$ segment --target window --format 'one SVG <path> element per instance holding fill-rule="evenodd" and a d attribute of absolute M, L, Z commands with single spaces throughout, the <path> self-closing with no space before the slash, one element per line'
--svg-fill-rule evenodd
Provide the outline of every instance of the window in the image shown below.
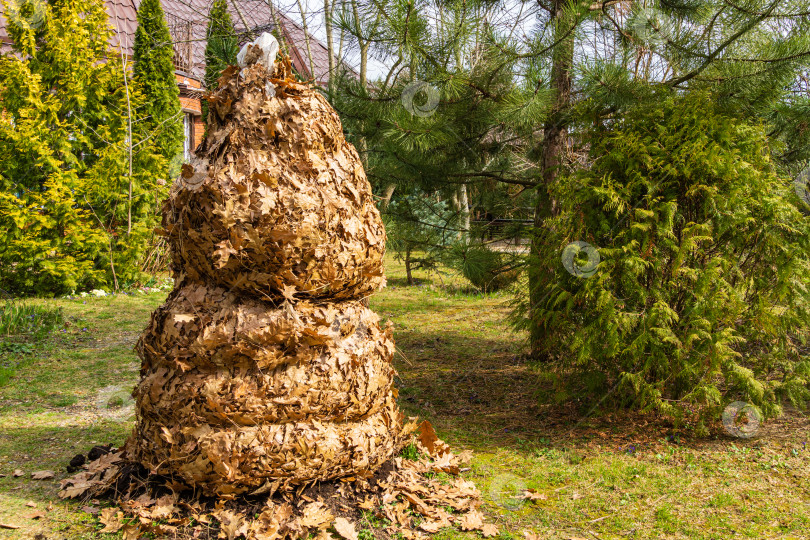
<path fill-rule="evenodd" d="M 190 161 L 194 147 L 194 117 L 190 114 L 186 113 L 184 116 L 184 161 Z"/>

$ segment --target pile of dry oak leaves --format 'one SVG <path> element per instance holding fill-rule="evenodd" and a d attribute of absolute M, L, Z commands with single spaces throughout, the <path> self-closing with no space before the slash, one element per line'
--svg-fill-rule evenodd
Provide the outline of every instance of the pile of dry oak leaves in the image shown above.
<path fill-rule="evenodd" d="M 416 538 L 452 525 L 493 537 L 498 529 L 482 521 L 480 494 L 472 483 L 457 476 L 463 457 L 455 456 L 427 424 L 406 423 L 395 402 L 392 333 L 366 305 L 365 299 L 384 285 L 383 264 L 385 232 L 358 154 L 344 138 L 338 115 L 318 91 L 293 79 L 288 57 L 267 64 L 253 60 L 227 69 L 209 100 L 211 111 L 201 161 L 185 167 L 164 207 L 163 230 L 171 246 L 176 287 L 155 314 L 136 347 L 142 362 L 140 382 L 136 389 L 137 427 L 127 443 L 85 466 L 83 471 L 62 483 L 62 498 L 110 498 L 116 504 L 100 513 L 106 531 L 122 531 L 125 538 L 137 538 L 146 533 L 264 540 L 307 537 L 357 539 L 361 518 L 381 524 L 385 535 Z M 420 452 L 417 460 L 398 456 L 405 444 Z"/>

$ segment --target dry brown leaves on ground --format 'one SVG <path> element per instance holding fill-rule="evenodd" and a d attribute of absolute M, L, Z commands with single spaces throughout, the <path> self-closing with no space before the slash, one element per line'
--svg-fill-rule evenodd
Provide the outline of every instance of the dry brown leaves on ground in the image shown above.
<path fill-rule="evenodd" d="M 460 465 L 470 459 L 470 453 L 453 454 L 445 443 L 437 439 L 429 423 L 422 422 L 420 435 L 411 439 L 420 452 L 420 459 L 414 460 L 397 457 L 385 464 L 374 476 L 316 483 L 295 492 L 276 493 L 268 496 L 236 499 L 206 498 L 182 489 L 180 484 L 167 477 L 157 477 L 142 470 L 139 474 L 133 474 L 135 467 L 126 461 L 124 450 L 113 451 L 86 465 L 82 473 L 62 482 L 61 498 L 114 497 L 117 506 L 102 509 L 98 519 L 104 526 L 101 532 L 121 532 L 125 539 L 134 539 L 148 533 L 158 535 L 177 535 L 182 538 L 205 538 L 267 540 L 303 538 L 311 534 L 321 539 L 336 538 L 356 540 L 361 529 L 365 527 L 364 515 L 384 524 L 382 534 L 392 537 L 399 532 L 405 538 L 421 538 L 447 527 L 454 527 L 466 531 L 479 531 L 485 538 L 498 535 L 495 524 L 487 523 L 480 509 L 481 495 L 473 483 L 459 476 Z"/>

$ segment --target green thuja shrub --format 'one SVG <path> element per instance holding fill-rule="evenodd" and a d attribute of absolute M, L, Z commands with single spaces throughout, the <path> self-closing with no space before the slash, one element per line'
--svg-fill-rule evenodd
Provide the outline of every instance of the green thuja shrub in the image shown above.
<path fill-rule="evenodd" d="M 142 0 L 137 11 L 138 24 L 133 45 L 133 76 L 146 98 L 143 103 L 144 122 L 149 130 L 156 149 L 163 155 L 167 164 L 166 170 L 161 171 L 163 179 L 177 173 L 168 166 L 182 154 L 184 137 L 183 118 L 175 72 L 173 40 L 167 25 L 164 12 L 160 0 Z"/>
<path fill-rule="evenodd" d="M 612 396 L 625 405 L 654 410 L 677 419 L 699 418 L 699 429 L 728 402 L 739 399 L 753 403 L 766 417 L 778 415 L 785 400 L 801 406 L 809 397 L 810 363 L 807 350 L 810 222 L 798 209 L 798 198 L 770 160 L 769 142 L 763 128 L 718 114 L 710 97 L 691 95 L 642 106 L 589 133 L 591 167 L 559 183 L 558 196 L 563 203 L 560 215 L 547 223 L 556 241 L 546 246 L 542 263 L 555 269 L 554 277 L 543 290 L 535 321 L 547 331 L 546 351 L 571 371 L 600 381 L 604 392 L 593 393 L 594 401 L 615 387 Z M 565 250 L 572 242 L 587 242 L 596 252 L 586 246 Z M 598 254 L 598 266 L 583 255 Z"/>
<path fill-rule="evenodd" d="M 115 286 L 118 280 L 131 283 L 140 277 L 138 264 L 157 221 L 156 208 L 166 189 L 158 186 L 159 172 L 165 168 L 165 160 L 158 155 L 138 111 L 143 109 L 144 97 L 116 51 L 109 48 L 112 32 L 102 0 L 69 0 L 44 4 L 41 24 L 7 24 L 12 48 L 0 56 L 0 231 L 0 288 L 18 294 L 60 295 L 75 290 Z"/>

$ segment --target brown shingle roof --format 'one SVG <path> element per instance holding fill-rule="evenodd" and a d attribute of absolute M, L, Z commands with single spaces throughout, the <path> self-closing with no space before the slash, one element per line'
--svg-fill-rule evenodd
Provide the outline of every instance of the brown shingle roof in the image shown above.
<path fill-rule="evenodd" d="M 266 0 L 238 0 L 238 12 L 234 7 L 233 2 L 227 2 L 237 33 L 243 34 L 247 29 L 258 33 L 275 29 L 275 18 L 281 27 L 279 33 L 286 37 L 286 41 L 293 48 L 290 52 L 294 66 L 300 73 L 321 83 L 327 83 L 329 76 L 328 49 L 309 33 L 310 49 L 312 53 L 314 73 L 310 73 L 310 67 L 307 53 L 306 40 L 307 34 L 300 25 L 275 8 Z M 207 21 L 208 14 L 213 0 L 163 0 L 163 5 L 172 34 L 176 42 L 191 41 L 192 64 L 186 71 L 196 78 L 201 78 L 205 68 L 204 56 Z"/>
<path fill-rule="evenodd" d="M 161 0 L 175 45 L 178 68 L 189 76 L 199 80 L 203 78 L 205 67 L 204 56 L 208 13 L 213 0 Z M 328 49 L 310 34 L 310 49 L 312 53 L 314 73 L 310 73 L 310 65 L 307 54 L 306 39 L 307 34 L 299 24 L 275 8 L 275 15 L 281 27 L 280 31 L 291 48 L 290 53 L 295 69 L 305 77 L 314 78 L 318 83 L 325 84 L 329 78 Z M 126 53 L 131 56 L 137 20 L 137 9 L 141 0 L 105 0 L 106 8 L 110 18 L 110 24 L 115 34 L 111 41 L 114 46 L 121 45 Z M 243 16 L 249 30 L 256 32 L 269 31 L 275 28 L 273 8 L 267 0 L 238 0 L 239 12 L 235 9 L 232 1 L 227 2 L 238 34 L 245 33 Z M 5 20 L 0 14 L 0 41 L 8 41 Z"/>

